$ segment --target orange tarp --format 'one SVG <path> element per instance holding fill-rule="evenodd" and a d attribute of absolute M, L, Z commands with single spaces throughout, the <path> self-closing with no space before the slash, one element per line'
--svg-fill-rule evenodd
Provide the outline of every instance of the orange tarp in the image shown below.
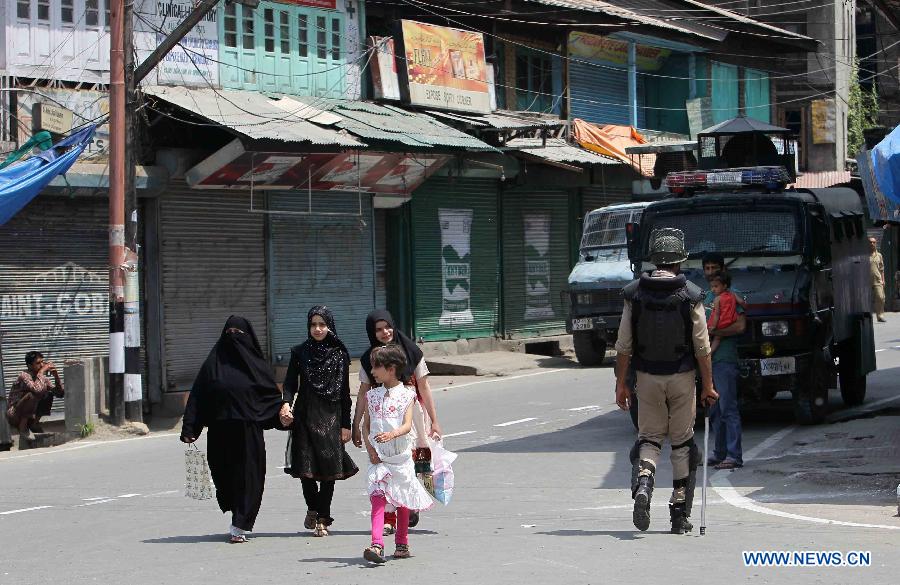
<path fill-rule="evenodd" d="M 584 148 L 590 151 L 619 160 L 634 167 L 636 171 L 648 176 L 652 176 L 655 162 L 655 156 L 645 156 L 637 157 L 640 162 L 635 162 L 625 151 L 626 147 L 641 145 L 648 142 L 633 126 L 611 125 L 598 126 L 580 119 L 573 120 L 574 136 L 577 142 Z"/>

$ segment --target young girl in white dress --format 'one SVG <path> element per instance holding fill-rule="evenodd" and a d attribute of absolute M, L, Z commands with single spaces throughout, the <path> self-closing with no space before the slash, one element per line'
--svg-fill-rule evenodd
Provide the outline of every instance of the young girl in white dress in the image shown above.
<path fill-rule="evenodd" d="M 425 510 L 431 508 L 434 501 L 416 477 L 410 435 L 416 391 L 398 381 L 398 375 L 405 367 L 406 357 L 402 348 L 392 345 L 374 349 L 371 354 L 372 374 L 382 385 L 367 391 L 367 407 L 363 423 L 363 434 L 370 461 L 367 492 L 372 506 L 371 519 L 372 523 L 371 544 L 364 552 L 364 559 L 377 563 L 385 563 L 383 534 L 385 510 L 397 510 L 397 518 L 395 559 L 409 558 L 408 529 L 410 510 Z"/>

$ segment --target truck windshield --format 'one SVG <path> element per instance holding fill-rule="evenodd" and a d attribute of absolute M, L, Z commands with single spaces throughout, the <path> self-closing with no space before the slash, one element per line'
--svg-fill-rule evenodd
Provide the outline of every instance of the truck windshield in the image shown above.
<path fill-rule="evenodd" d="M 710 210 L 694 209 L 689 212 L 658 215 L 653 219 L 652 225 L 642 226 L 648 235 L 653 228 L 664 227 L 678 228 L 684 232 L 687 252 L 693 258 L 708 252 L 717 252 L 724 255 L 774 255 L 797 254 L 802 251 L 799 214 L 793 209 L 756 210 L 736 208 L 727 210 Z"/>
<path fill-rule="evenodd" d="M 622 210 L 598 210 L 590 213 L 586 219 L 580 249 L 585 250 L 593 250 L 596 257 L 596 249 L 603 248 L 624 248 L 626 244 L 626 223 L 637 223 L 641 215 L 642 209 L 624 209 Z"/>

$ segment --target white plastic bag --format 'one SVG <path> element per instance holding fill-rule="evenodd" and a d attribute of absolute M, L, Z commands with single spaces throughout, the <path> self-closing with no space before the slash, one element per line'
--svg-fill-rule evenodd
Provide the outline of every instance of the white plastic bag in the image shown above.
<path fill-rule="evenodd" d="M 212 481 L 208 465 L 206 454 L 198 449 L 195 445 L 190 445 L 194 448 L 188 448 L 185 452 L 185 467 L 186 473 L 185 496 L 197 500 L 202 500 L 211 499 L 214 494 Z"/>
<path fill-rule="evenodd" d="M 449 504 L 452 497 L 454 486 L 454 473 L 452 467 L 452 463 L 457 459 L 457 454 L 445 449 L 441 440 L 435 441 L 430 441 L 432 457 L 433 472 L 434 498 L 439 502 L 445 505 Z"/>

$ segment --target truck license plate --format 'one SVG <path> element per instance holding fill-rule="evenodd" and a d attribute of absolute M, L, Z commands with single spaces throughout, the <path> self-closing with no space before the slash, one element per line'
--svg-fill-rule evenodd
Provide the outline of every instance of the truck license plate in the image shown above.
<path fill-rule="evenodd" d="M 794 374 L 796 371 L 795 357 L 785 357 L 783 358 L 768 358 L 760 360 L 760 370 L 761 376 L 769 376 L 789 374 Z"/>
<path fill-rule="evenodd" d="M 572 331 L 578 331 L 589 330 L 593 329 L 593 322 L 592 318 L 577 318 L 572 320 Z"/>

